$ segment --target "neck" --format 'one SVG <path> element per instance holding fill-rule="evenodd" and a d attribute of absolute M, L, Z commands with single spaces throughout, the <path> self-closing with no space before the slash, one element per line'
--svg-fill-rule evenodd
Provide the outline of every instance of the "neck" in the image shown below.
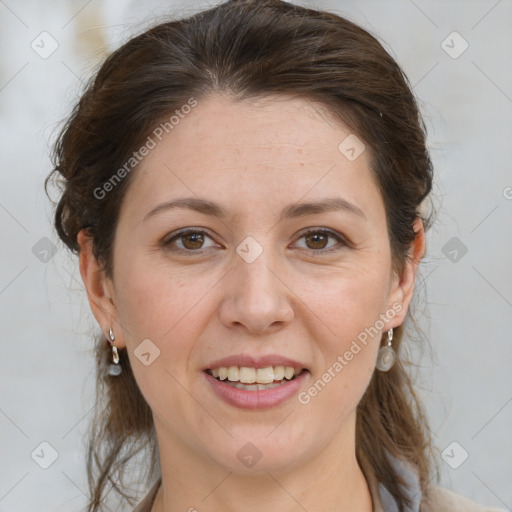
<path fill-rule="evenodd" d="M 243 508 L 244 512 L 259 512 L 263 510 L 273 510 L 281 512 L 303 512 L 307 510 L 326 512 L 372 512 L 372 501 L 370 491 L 364 475 L 355 457 L 355 434 L 350 443 L 345 442 L 346 437 L 332 440 L 321 453 L 292 469 L 280 470 L 265 468 L 246 474 L 236 473 L 209 460 L 202 459 L 198 454 L 172 441 L 172 438 L 160 435 L 163 431 L 157 427 L 162 477 L 162 481 L 151 512 L 173 512 L 179 510 L 194 512 L 234 511 Z M 351 430 L 356 433 L 353 424 Z"/>

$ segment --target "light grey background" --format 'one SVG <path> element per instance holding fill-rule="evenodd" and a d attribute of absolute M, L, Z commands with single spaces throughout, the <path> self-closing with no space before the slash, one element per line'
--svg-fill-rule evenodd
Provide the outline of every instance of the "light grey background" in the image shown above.
<path fill-rule="evenodd" d="M 436 224 L 428 236 L 428 255 L 422 265 L 422 279 L 418 283 L 418 317 L 437 355 L 433 362 L 425 358 L 419 370 L 419 385 L 429 413 L 437 446 L 452 466 L 469 456 L 456 470 L 441 458 L 442 484 L 479 502 L 512 510 L 512 443 L 510 435 L 512 421 L 512 228 L 512 63 L 512 0 L 393 0 L 311 1 L 309 5 L 334 10 L 349 17 L 377 35 L 402 66 L 419 96 L 429 132 L 429 144 L 436 169 L 435 188 Z M 104 54 L 164 13 L 188 14 L 208 2 L 142 1 L 128 0 L 54 1 L 0 1 L 0 178 L 1 265 L 0 270 L 1 359 L 0 446 L 0 511 L 78 511 L 85 503 L 86 480 L 82 440 L 90 414 L 94 378 L 89 334 L 96 326 L 85 298 L 76 260 L 63 249 L 51 227 L 52 210 L 43 190 L 43 180 L 51 168 L 48 157 L 49 142 L 78 96 L 81 79 L 87 78 Z M 40 33 L 46 30 L 59 46 L 46 60 L 30 47 L 33 40 L 43 52 Z M 48 442 L 59 455 L 49 469 L 42 469 L 30 456 L 41 462 L 51 451 L 39 443 Z M 57 243 L 56 254 L 45 264 L 45 245 L 44 236 Z M 51 48 L 49 39 L 44 39 L 44 50 Z M 466 42 L 470 46 L 455 59 Z"/>

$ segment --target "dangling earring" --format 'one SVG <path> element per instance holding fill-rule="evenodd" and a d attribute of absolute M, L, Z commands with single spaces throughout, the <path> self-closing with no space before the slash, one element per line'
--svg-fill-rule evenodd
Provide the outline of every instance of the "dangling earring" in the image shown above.
<path fill-rule="evenodd" d="M 113 343 L 115 340 L 112 328 L 111 327 L 109 333 L 112 349 L 113 362 L 109 364 L 108 369 L 108 374 L 112 376 L 117 376 L 121 374 L 122 370 L 121 366 L 119 364 L 119 356 L 117 348 Z"/>
<path fill-rule="evenodd" d="M 385 372 L 389 371 L 394 364 L 396 359 L 396 352 L 392 347 L 393 333 L 393 329 L 388 330 L 388 339 L 387 346 L 381 347 L 378 352 L 376 367 L 379 371 Z"/>

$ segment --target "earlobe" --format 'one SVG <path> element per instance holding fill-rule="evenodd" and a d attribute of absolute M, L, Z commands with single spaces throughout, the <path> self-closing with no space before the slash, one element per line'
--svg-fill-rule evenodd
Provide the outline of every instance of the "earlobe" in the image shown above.
<path fill-rule="evenodd" d="M 410 251 L 408 257 L 405 262 L 404 269 L 401 275 L 396 277 L 393 282 L 393 287 L 391 291 L 390 298 L 389 307 L 396 309 L 396 305 L 400 303 L 401 307 L 399 312 L 393 319 L 388 328 L 395 328 L 402 324 L 413 296 L 415 282 L 419 264 L 425 253 L 426 245 L 424 228 L 422 220 L 418 217 L 414 223 L 413 228 L 416 234 L 415 238 L 411 245 Z"/>
<path fill-rule="evenodd" d="M 93 254 L 93 240 L 91 236 L 86 233 L 84 228 L 77 234 L 77 240 L 80 246 L 80 273 L 87 293 L 90 306 L 94 316 L 107 338 L 109 331 L 117 317 L 117 313 L 113 288 L 111 280 L 105 276 L 105 272 Z M 120 337 L 116 336 L 117 343 L 116 344 L 119 348 L 123 348 Z"/>

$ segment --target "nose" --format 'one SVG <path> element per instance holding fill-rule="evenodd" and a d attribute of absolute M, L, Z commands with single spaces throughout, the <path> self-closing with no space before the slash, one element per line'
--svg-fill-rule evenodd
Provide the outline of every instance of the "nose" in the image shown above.
<path fill-rule="evenodd" d="M 276 258 L 272 257 L 269 250 L 265 250 L 250 264 L 237 254 L 234 254 L 233 266 L 224 283 L 224 289 L 222 301 L 219 310 L 220 320 L 228 328 L 237 328 L 252 334 L 267 334 L 281 328 L 290 322 L 294 318 L 293 294 L 286 283 L 283 266 L 279 264 Z"/>

